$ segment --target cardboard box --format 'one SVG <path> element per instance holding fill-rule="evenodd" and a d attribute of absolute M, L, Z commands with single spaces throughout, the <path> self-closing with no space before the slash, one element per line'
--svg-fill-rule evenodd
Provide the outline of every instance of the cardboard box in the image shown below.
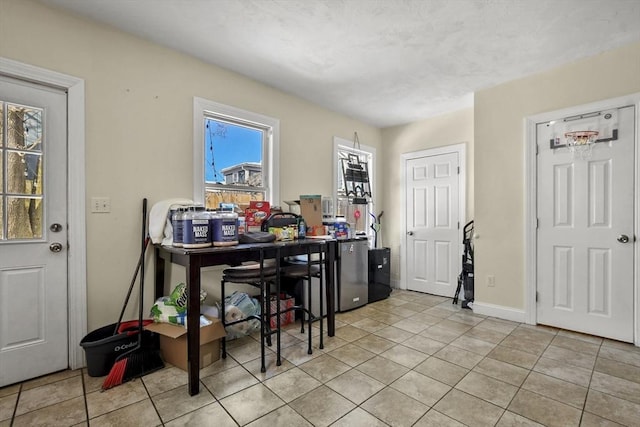
<path fill-rule="evenodd" d="M 180 326 L 164 323 L 152 323 L 144 328 L 157 333 L 160 335 L 160 348 L 164 361 L 184 370 L 188 370 L 187 355 L 187 329 Z M 225 336 L 225 331 L 220 319 L 207 318 L 214 323 L 200 328 L 200 367 L 201 369 L 220 359 L 220 339 Z"/>
<path fill-rule="evenodd" d="M 270 214 L 270 203 L 267 201 L 250 201 L 249 207 L 245 209 L 245 222 L 247 231 L 259 231 L 263 220 L 265 220 Z"/>
<path fill-rule="evenodd" d="M 323 225 L 322 216 L 322 212 L 321 195 L 300 195 L 300 214 L 304 219 L 307 227 L 314 227 Z"/>

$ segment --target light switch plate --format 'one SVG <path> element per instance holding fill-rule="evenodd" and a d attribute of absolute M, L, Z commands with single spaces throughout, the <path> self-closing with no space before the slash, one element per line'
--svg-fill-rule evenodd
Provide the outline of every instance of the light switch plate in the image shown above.
<path fill-rule="evenodd" d="M 91 197 L 91 213 L 109 213 L 111 206 L 110 197 Z"/>

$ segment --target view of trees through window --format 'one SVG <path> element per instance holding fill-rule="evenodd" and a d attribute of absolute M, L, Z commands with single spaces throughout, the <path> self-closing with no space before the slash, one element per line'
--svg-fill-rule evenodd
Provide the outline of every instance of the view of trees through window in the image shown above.
<path fill-rule="evenodd" d="M 0 101 L 0 220 L 0 240 L 36 239 L 42 237 L 42 200 L 43 196 L 42 139 L 43 135 L 42 122 L 43 113 L 41 109 L 8 103 Z"/>
<path fill-rule="evenodd" d="M 204 125 L 205 129 L 204 135 L 205 141 L 205 178 L 206 206 L 212 208 L 217 208 L 221 202 L 228 203 L 234 203 L 242 209 L 246 208 L 251 200 L 265 200 L 265 181 L 263 167 L 263 161 L 267 137 L 265 129 L 247 124 L 219 118 L 206 117 Z"/>

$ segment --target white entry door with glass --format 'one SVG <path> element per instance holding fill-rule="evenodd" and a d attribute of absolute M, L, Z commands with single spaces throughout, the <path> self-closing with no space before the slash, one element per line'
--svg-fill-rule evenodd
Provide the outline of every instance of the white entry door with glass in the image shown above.
<path fill-rule="evenodd" d="M 66 117 L 66 94 L 62 91 L 0 76 L 0 316 L 0 387 L 63 369 L 68 368 L 67 248 Z"/>

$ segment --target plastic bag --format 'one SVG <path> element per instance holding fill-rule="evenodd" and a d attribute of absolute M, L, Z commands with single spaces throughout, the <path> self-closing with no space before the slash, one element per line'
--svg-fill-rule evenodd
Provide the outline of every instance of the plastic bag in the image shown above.
<path fill-rule="evenodd" d="M 179 325 L 186 327 L 187 305 L 187 286 L 183 283 L 179 283 L 174 289 L 169 296 L 164 296 L 158 299 L 151 309 L 151 316 L 155 322 L 162 323 L 167 323 Z M 204 302 L 207 294 L 203 291 L 200 292 L 200 305 Z"/>
<path fill-rule="evenodd" d="M 225 322 L 233 322 L 238 320 L 245 319 L 251 316 L 260 316 L 261 312 L 261 307 L 259 302 L 245 293 L 235 292 L 232 295 L 225 298 Z M 260 329 L 260 321 L 256 319 L 250 319 L 250 320 L 225 327 L 227 335 L 226 340 L 232 340 L 249 334 Z"/>

